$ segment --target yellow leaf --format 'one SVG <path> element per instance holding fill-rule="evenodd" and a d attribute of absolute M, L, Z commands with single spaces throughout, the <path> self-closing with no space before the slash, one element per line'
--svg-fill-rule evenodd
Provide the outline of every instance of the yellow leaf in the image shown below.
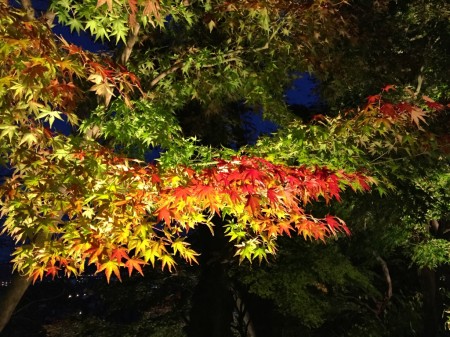
<path fill-rule="evenodd" d="M 120 263 L 116 261 L 107 261 L 99 266 L 97 272 L 96 270 L 96 274 L 101 272 L 104 271 L 107 279 L 108 284 L 110 281 L 111 273 L 112 275 L 113 271 L 117 278 L 121 281 L 120 273 L 119 269 Z"/>

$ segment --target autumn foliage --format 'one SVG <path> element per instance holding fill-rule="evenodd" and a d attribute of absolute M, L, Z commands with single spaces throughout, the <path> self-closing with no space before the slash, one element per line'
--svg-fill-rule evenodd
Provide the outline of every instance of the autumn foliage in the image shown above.
<path fill-rule="evenodd" d="M 79 127 L 77 109 L 79 101 L 91 92 L 102 99 L 96 113 L 103 116 L 113 101 L 120 102 L 130 114 L 143 102 L 159 96 L 147 93 L 138 76 L 106 55 L 93 55 L 63 40 L 56 40 L 48 28 L 36 21 L 27 21 L 21 11 L 11 10 L 0 4 L 0 62 L 0 151 L 2 163 L 11 167 L 13 173 L 0 187 L 0 211 L 5 220 L 2 233 L 10 236 L 18 243 L 13 260 L 16 269 L 36 281 L 46 276 L 82 274 L 87 265 L 95 265 L 97 273 L 104 272 L 109 282 L 112 273 L 121 278 L 120 269 L 125 267 L 130 274 L 135 270 L 142 274 L 142 265 L 153 264 L 172 270 L 179 259 L 195 264 L 197 253 L 189 245 L 190 234 L 199 226 L 215 227 L 214 219 L 222 218 L 223 228 L 240 260 L 262 260 L 276 252 L 276 239 L 281 235 L 302 235 L 305 239 L 322 240 L 349 231 L 343 220 L 331 215 L 314 216 L 309 209 L 311 204 L 339 200 L 342 191 L 348 187 L 355 191 L 367 191 L 376 181 L 361 161 L 351 169 L 331 169 L 325 162 L 292 160 L 290 151 L 294 151 L 293 137 L 283 137 L 284 144 L 273 146 L 269 138 L 268 146 L 256 148 L 258 155 L 246 149 L 185 164 L 170 161 L 170 165 L 148 165 L 142 161 L 130 158 L 87 137 L 61 135 L 52 127 L 56 119 L 67 121 L 76 131 Z M 322 145 L 318 137 L 302 138 L 297 152 L 316 146 L 308 155 L 318 157 L 329 148 L 338 148 L 340 142 L 352 143 L 362 151 L 377 152 L 375 137 L 400 142 L 401 134 L 419 129 L 426 120 L 428 111 L 443 110 L 443 106 L 424 96 L 425 107 L 419 107 L 413 102 L 389 103 L 379 94 L 369 98 L 367 105 L 356 113 L 311 125 L 293 126 L 288 132 L 306 135 L 298 131 L 326 128 L 329 135 L 334 134 L 329 130 L 339 130 Z M 158 2 L 147 1 L 147 13 L 158 17 Z M 175 61 L 175 66 L 155 77 L 161 80 L 181 68 Z M 136 13 L 135 2 L 130 1 L 130 21 L 134 23 Z M 112 1 L 99 1 L 97 7 L 105 5 L 112 11 Z M 227 56 L 243 54 L 239 48 Z M 176 141 L 189 143 L 180 136 Z M 361 131 L 371 135 L 363 138 Z M 288 154 L 291 158 L 287 159 L 281 154 Z"/>

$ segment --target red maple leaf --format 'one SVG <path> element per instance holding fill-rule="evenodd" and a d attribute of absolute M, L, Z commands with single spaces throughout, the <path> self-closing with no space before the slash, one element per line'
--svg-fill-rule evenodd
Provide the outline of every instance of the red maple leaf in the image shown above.
<path fill-rule="evenodd" d="M 46 268 L 46 275 L 44 276 L 49 276 L 51 275 L 53 280 L 56 275 L 57 275 L 59 270 L 60 270 L 60 268 L 54 265 L 52 265 Z"/>
<path fill-rule="evenodd" d="M 436 102 L 432 99 L 429 97 L 425 95 L 423 95 L 422 98 L 425 102 L 425 103 L 430 109 L 438 111 L 441 111 L 445 109 L 444 105 L 441 104 Z"/>
<path fill-rule="evenodd" d="M 230 198 L 232 203 L 235 204 L 239 203 L 241 202 L 241 198 L 239 194 L 236 190 L 234 190 L 228 189 L 224 191 L 230 196 Z"/>
<path fill-rule="evenodd" d="M 189 188 L 183 187 L 185 186 L 180 186 L 175 189 L 173 193 L 177 200 L 181 199 L 186 200 L 188 196 L 192 194 L 192 193 Z"/>
<path fill-rule="evenodd" d="M 243 172 L 242 173 L 242 174 L 245 178 L 250 180 L 253 182 L 258 181 L 262 182 L 266 176 L 264 173 L 259 170 L 252 168 L 250 169 L 248 169 Z"/>
<path fill-rule="evenodd" d="M 254 215 L 258 213 L 259 212 L 260 204 L 260 200 L 258 196 L 251 194 L 247 196 L 247 200 L 246 207 L 248 207 Z"/>
<path fill-rule="evenodd" d="M 111 254 L 111 260 L 115 259 L 119 262 L 123 261 L 122 260 L 122 259 L 129 260 L 129 257 L 127 253 L 125 248 L 117 248 L 113 250 Z"/>
<path fill-rule="evenodd" d="M 395 109 L 393 105 L 394 104 L 388 103 L 384 103 L 380 108 L 380 112 L 384 115 L 390 117 L 395 117 L 397 114 Z"/>
<path fill-rule="evenodd" d="M 367 98 L 368 103 L 371 104 L 378 102 L 381 100 L 381 95 L 372 95 Z"/>
<path fill-rule="evenodd" d="M 390 85 L 392 84 L 388 85 L 387 85 L 383 88 L 382 89 L 383 92 L 389 92 L 391 90 L 395 91 L 396 89 L 395 85 Z"/>
<path fill-rule="evenodd" d="M 267 198 L 268 198 L 270 202 L 274 204 L 278 202 L 278 194 L 274 188 L 271 188 L 267 190 Z"/>

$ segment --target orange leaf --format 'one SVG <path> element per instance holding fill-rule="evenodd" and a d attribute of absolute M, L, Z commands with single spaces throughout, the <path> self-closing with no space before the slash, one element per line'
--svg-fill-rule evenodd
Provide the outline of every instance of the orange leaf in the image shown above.
<path fill-rule="evenodd" d="M 122 260 L 122 259 L 129 260 L 129 257 L 127 253 L 125 248 L 117 248 L 113 250 L 111 256 L 111 260 L 115 259 L 116 260 L 119 262 L 123 261 Z"/>
<path fill-rule="evenodd" d="M 427 124 L 425 119 L 424 117 L 426 116 L 426 112 L 418 107 L 416 107 L 414 106 L 411 111 L 410 113 L 411 115 L 411 121 L 416 124 L 417 127 L 420 127 L 420 122 Z"/>
<path fill-rule="evenodd" d="M 171 214 L 168 208 L 166 207 L 164 207 L 160 209 L 158 213 L 158 219 L 159 221 L 164 220 L 165 224 L 168 226 L 170 226 L 171 222 Z"/>
<path fill-rule="evenodd" d="M 145 261 L 144 261 L 140 259 L 130 259 L 126 262 L 125 263 L 126 268 L 127 266 L 129 273 L 129 275 L 130 277 L 133 270 L 134 269 L 136 269 L 143 277 L 144 275 L 141 266 L 146 264 Z"/>
<path fill-rule="evenodd" d="M 112 0 L 98 0 L 97 5 L 96 7 L 98 8 L 99 7 L 106 3 L 108 7 L 108 10 L 111 11 L 112 11 Z"/>
<path fill-rule="evenodd" d="M 255 195 L 250 194 L 250 195 L 247 196 L 247 201 L 246 205 L 254 215 L 258 213 L 259 212 L 260 204 L 260 198 Z"/>
<path fill-rule="evenodd" d="M 51 275 L 53 280 L 56 275 L 57 275 L 59 270 L 60 270 L 60 268 L 54 265 L 50 265 L 50 266 L 46 268 L 46 276 L 47 276 Z"/>

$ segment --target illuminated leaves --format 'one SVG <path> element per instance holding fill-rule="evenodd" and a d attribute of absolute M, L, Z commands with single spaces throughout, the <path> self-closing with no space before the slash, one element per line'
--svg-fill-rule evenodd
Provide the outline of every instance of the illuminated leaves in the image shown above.
<path fill-rule="evenodd" d="M 260 145 L 237 152 L 206 149 L 182 137 L 182 131 L 172 111 L 190 101 L 211 102 L 213 90 L 221 93 L 217 98 L 242 96 L 255 106 L 267 93 L 282 87 L 277 81 L 286 75 L 273 69 L 284 67 L 284 54 L 278 59 L 271 55 L 280 48 L 290 49 L 277 35 L 278 31 L 294 29 L 285 23 L 272 2 L 246 2 L 224 5 L 199 2 L 196 12 L 205 9 L 217 16 L 203 22 L 206 35 L 208 28 L 218 30 L 233 24 L 229 31 L 239 31 L 239 40 L 218 48 L 182 49 L 174 56 L 169 46 L 150 50 L 152 64 L 142 63 L 136 58 L 130 66 L 143 72 L 146 95 L 137 76 L 105 55 L 94 55 L 62 40 L 57 42 L 48 30 L 37 22 L 23 23 L 18 15 L 2 15 L 0 29 L 0 122 L 1 160 L 14 168 L 14 174 L 0 186 L 0 212 L 5 218 L 4 231 L 18 243 L 31 243 L 18 246 L 14 258 L 15 267 L 35 281 L 45 276 L 82 274 L 87 263 L 93 265 L 109 280 L 114 276 L 120 279 L 122 269 L 143 274 L 143 267 L 149 263 L 172 271 L 180 261 L 196 264 L 198 253 L 189 245 L 190 235 L 200 226 L 214 227 L 215 219 L 222 218 L 223 227 L 240 261 L 262 260 L 276 253 L 276 239 L 282 235 L 299 235 L 306 239 L 321 240 L 349 231 L 343 221 L 331 215 L 314 216 L 310 204 L 339 201 L 343 190 L 367 191 L 373 183 L 368 158 L 376 160 L 389 151 L 399 151 L 399 145 L 418 142 L 411 134 L 424 126 L 432 111 L 444 110 L 443 106 L 426 97 L 419 103 L 406 97 L 400 104 L 385 98 L 394 88 L 386 86 L 381 94 L 369 97 L 367 105 L 358 111 L 334 118 L 320 117 L 308 125 L 297 123 L 266 140 L 266 147 Z M 97 13 L 104 13 L 104 22 L 94 20 L 85 12 L 82 25 L 68 14 L 83 10 L 76 1 L 54 1 L 62 20 L 76 30 L 87 29 L 97 36 L 124 42 L 128 34 L 127 21 L 144 25 L 164 18 L 167 5 L 154 0 L 118 2 L 100 0 L 95 4 Z M 78 129 L 85 132 L 95 125 L 109 147 L 73 135 L 66 137 L 49 129 L 57 119 L 77 124 L 76 113 L 89 115 Z M 139 146 L 147 151 L 149 146 L 161 146 L 165 150 L 156 167 L 117 154 L 124 149 L 132 151 Z M 189 20 L 190 6 L 179 5 L 171 7 L 174 23 L 177 15 Z M 86 112 L 84 99 L 90 92 L 104 103 Z M 34 245 L 37 232 L 48 235 L 43 245 Z M 261 74 L 255 65 L 265 65 Z M 277 113 L 280 105 L 270 108 Z"/>
<path fill-rule="evenodd" d="M 80 150 L 65 142 L 53 142 L 53 150 L 40 156 L 40 169 L 33 171 L 37 180 L 28 179 L 20 184 L 16 176 L 2 184 L 3 205 L 12 216 L 4 223 L 11 236 L 22 236 L 25 231 L 31 230 L 27 237 L 33 237 L 32 223 L 36 223 L 53 237 L 44 248 L 34 251 L 19 251 L 15 259 L 18 270 L 31 274 L 35 280 L 47 275 L 54 276 L 61 273 L 78 275 L 83 272 L 85 263 L 97 265 L 97 273 L 105 273 L 108 283 L 113 275 L 120 279 L 120 270 L 125 267 L 130 275 L 134 270 L 143 274 L 142 266 L 150 263 L 173 271 L 179 258 L 191 264 L 197 262 L 198 253 L 189 246 L 189 232 L 201 225 L 213 226 L 212 219 L 216 214 L 227 217 L 225 232 L 235 245 L 240 260 L 266 259 L 267 255 L 276 253 L 275 242 L 279 235 L 292 235 L 296 232 L 306 238 L 322 240 L 341 231 L 348 231 L 343 222 L 334 218 L 318 219 L 304 212 L 305 204 L 321 200 L 327 202 L 336 197 L 345 185 L 359 184 L 362 189 L 368 188 L 369 179 L 357 173 L 351 174 L 330 171 L 324 168 L 290 167 L 272 163 L 257 157 L 234 157 L 227 160 L 218 160 L 216 164 L 196 171 L 182 167 L 160 172 L 156 166 L 143 166 L 140 162 L 121 157 L 93 143 Z M 41 211 L 42 216 L 38 219 L 30 215 L 28 208 Z M 31 256 L 37 265 L 26 264 Z M 30 156 L 27 160 L 31 164 L 37 160 Z M 26 192 L 17 188 L 26 185 Z M 61 193 L 61 181 L 64 189 Z"/>
<path fill-rule="evenodd" d="M 120 281 L 121 279 L 119 267 L 120 265 L 121 264 L 116 261 L 107 261 L 106 263 L 100 264 L 97 270 L 97 273 L 104 271 L 105 274 L 108 282 L 109 283 L 112 272 Z"/>

